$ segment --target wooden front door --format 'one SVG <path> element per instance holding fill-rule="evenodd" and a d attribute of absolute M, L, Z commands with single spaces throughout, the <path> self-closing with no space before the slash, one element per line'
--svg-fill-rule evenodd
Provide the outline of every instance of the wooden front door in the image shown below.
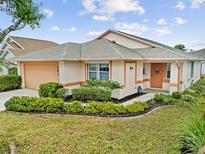
<path fill-rule="evenodd" d="M 162 84 L 163 72 L 163 64 L 159 63 L 152 63 L 151 66 L 151 81 L 150 85 L 151 83 L 151 88 L 162 88 Z"/>

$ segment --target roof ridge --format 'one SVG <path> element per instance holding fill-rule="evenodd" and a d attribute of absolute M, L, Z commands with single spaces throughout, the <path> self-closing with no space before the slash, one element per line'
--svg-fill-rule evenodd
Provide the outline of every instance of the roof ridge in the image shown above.
<path fill-rule="evenodd" d="M 34 40 L 39 41 L 50 42 L 52 43 L 59 44 L 53 41 L 43 39 L 31 38 L 27 37 L 15 36 L 8 36 L 11 37 L 13 39 L 18 38 L 23 39 Z"/>
<path fill-rule="evenodd" d="M 113 46 L 113 42 L 112 44 L 111 41 L 107 39 L 105 39 L 108 43 L 116 52 L 120 57 L 121 59 L 123 56 L 118 49 L 117 49 Z"/>

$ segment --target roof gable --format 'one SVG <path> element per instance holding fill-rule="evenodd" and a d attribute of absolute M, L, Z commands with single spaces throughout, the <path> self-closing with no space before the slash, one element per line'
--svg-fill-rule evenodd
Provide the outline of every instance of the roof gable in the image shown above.
<path fill-rule="evenodd" d="M 108 30 L 102 34 L 98 37 L 96 38 L 98 39 L 105 38 L 110 40 L 127 47 L 131 49 L 143 48 L 147 48 L 158 47 L 160 46 L 153 43 L 146 41 L 133 35 L 132 35 L 118 31 L 114 30 Z"/>

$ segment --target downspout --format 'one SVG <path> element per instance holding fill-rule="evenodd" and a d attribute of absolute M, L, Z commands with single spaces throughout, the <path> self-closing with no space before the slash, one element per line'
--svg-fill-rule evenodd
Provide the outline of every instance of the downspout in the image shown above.
<path fill-rule="evenodd" d="M 180 64 L 177 60 L 176 63 L 178 70 L 178 79 L 177 83 L 178 81 L 177 86 L 177 91 L 179 91 L 180 87 Z"/>

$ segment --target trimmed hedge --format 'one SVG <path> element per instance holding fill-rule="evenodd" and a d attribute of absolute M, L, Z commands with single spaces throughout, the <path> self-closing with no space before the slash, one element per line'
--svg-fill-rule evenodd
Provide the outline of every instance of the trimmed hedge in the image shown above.
<path fill-rule="evenodd" d="M 125 107 L 121 105 L 115 104 L 111 102 L 98 102 L 92 101 L 94 102 L 91 102 L 87 105 L 85 109 L 85 113 L 90 114 L 103 114 L 114 115 L 127 113 L 127 111 Z"/>
<path fill-rule="evenodd" d="M 14 75 L 1 75 L 0 78 L 0 92 L 12 90 L 21 88 L 21 86 L 22 80 L 20 76 Z"/>
<path fill-rule="evenodd" d="M 87 83 L 88 86 L 95 87 L 103 87 L 113 89 L 117 89 L 121 87 L 119 82 L 115 81 L 109 81 L 111 80 L 107 81 L 95 80 L 88 80 Z"/>
<path fill-rule="evenodd" d="M 18 97 L 17 96 L 12 98 L 5 103 L 6 110 L 10 111 L 23 112 L 43 112 L 52 113 L 61 112 L 63 109 L 64 103 L 63 99 L 57 98 L 44 98 L 30 97 L 26 96 Z"/>
<path fill-rule="evenodd" d="M 64 103 L 63 99 L 59 98 L 44 98 L 30 97 L 26 96 L 18 97 L 17 96 L 12 98 L 5 103 L 6 110 L 10 111 L 23 112 L 29 112 L 50 113 L 81 113 L 85 114 L 104 115 L 120 115 L 139 112 L 146 111 L 144 110 L 148 109 L 148 105 L 145 103 L 137 102 L 131 105 L 125 106 L 113 103 L 114 102 L 98 102 L 94 101 L 90 102 L 87 106 L 84 107 L 82 103 L 79 101 L 74 101 L 70 103 L 66 104 Z"/>
<path fill-rule="evenodd" d="M 140 102 L 136 102 L 138 103 L 131 104 L 126 106 L 127 112 L 131 113 L 140 112 L 144 111 L 144 110 L 148 109 L 149 105 L 148 107 L 148 104 Z"/>
<path fill-rule="evenodd" d="M 68 104 L 65 104 L 64 107 L 64 111 L 67 113 L 79 113 L 83 112 L 84 108 L 84 107 L 80 101 L 74 101 Z"/>
<path fill-rule="evenodd" d="M 99 88 L 95 87 L 83 87 L 75 89 L 72 90 L 72 94 L 73 100 L 84 101 L 82 102 L 95 101 L 102 101 L 102 102 L 106 101 L 110 101 L 111 99 L 111 94 L 112 94 L 110 89 L 106 88 L 98 87 Z"/>
<path fill-rule="evenodd" d="M 65 88 L 64 90 L 63 85 L 59 83 L 52 82 L 48 82 L 48 83 L 41 84 L 38 91 L 40 97 L 44 97 L 59 98 L 64 98 L 66 90 L 65 92 Z"/>

